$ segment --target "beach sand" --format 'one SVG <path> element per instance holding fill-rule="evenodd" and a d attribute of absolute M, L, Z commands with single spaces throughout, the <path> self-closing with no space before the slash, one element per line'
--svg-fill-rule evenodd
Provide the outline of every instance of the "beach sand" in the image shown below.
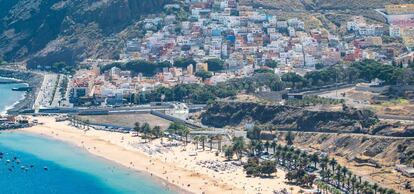
<path fill-rule="evenodd" d="M 55 122 L 54 117 L 35 117 L 42 125 L 21 129 L 23 131 L 49 137 L 76 145 L 95 155 L 112 161 L 132 169 L 143 172 L 147 172 L 150 176 L 154 176 L 180 188 L 184 191 L 192 193 L 203 193 L 207 194 L 218 193 L 232 193 L 236 194 L 247 193 L 273 193 L 273 191 L 279 191 L 285 188 L 290 192 L 295 193 L 299 193 L 301 187 L 285 184 L 285 172 L 279 169 L 274 178 L 254 178 L 246 177 L 242 166 L 236 165 L 231 162 L 225 162 L 223 155 L 217 156 L 215 154 L 216 150 L 210 151 L 206 147 L 206 151 L 202 151 L 200 146 L 196 150 L 196 145 L 190 144 L 186 146 L 162 146 L 160 140 L 155 140 L 149 143 L 143 143 L 144 141 L 137 137 L 133 137 L 129 134 L 125 134 L 94 130 L 93 129 L 86 131 L 70 126 L 68 122 Z M 226 165 L 226 170 L 215 170 L 209 163 L 216 165 Z M 173 143 L 164 138 L 164 143 L 169 144 Z"/>

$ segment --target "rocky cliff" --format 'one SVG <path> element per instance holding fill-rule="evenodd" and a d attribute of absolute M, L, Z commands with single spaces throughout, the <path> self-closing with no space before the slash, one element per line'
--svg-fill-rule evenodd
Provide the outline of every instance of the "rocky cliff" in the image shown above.
<path fill-rule="evenodd" d="M 118 41 L 106 41 L 110 38 L 114 37 L 136 21 L 141 16 L 145 14 L 154 13 L 162 9 L 165 4 L 173 0 L 62 0 L 0 0 L 0 16 L 1 20 L 0 27 L 0 57 L 8 61 L 21 61 L 26 60 L 30 67 L 62 61 L 71 64 L 88 57 L 106 57 L 111 58 L 119 49 Z"/>
<path fill-rule="evenodd" d="M 364 163 L 369 163 L 382 166 L 382 165 L 405 164 L 412 165 L 414 158 L 414 139 L 410 138 L 397 138 L 362 135 L 357 135 L 343 134 L 339 135 L 335 134 L 307 133 L 296 133 L 295 135 L 294 142 L 296 146 L 311 148 L 328 153 L 334 154 L 345 158 L 349 161 L 354 161 Z M 281 141 L 284 141 L 285 133 L 281 132 L 279 136 Z"/>
<path fill-rule="evenodd" d="M 243 102 L 218 102 L 209 105 L 206 110 L 201 116 L 201 122 L 205 125 L 216 127 L 237 126 L 249 123 L 270 124 L 281 130 L 288 130 L 314 132 L 333 132 L 356 133 L 361 133 L 394 136 L 414 136 L 414 131 L 411 126 L 404 126 L 391 124 L 381 123 L 373 112 L 366 110 L 358 110 L 345 107 L 343 110 L 337 111 L 317 110 L 300 107 L 287 106 L 283 105 L 269 105 L 257 103 Z"/>

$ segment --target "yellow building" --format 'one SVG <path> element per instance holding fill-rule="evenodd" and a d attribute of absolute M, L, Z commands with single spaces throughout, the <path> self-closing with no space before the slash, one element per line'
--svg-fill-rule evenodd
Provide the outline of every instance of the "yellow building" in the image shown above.
<path fill-rule="evenodd" d="M 404 36 L 403 38 L 404 44 L 408 49 L 413 50 L 414 50 L 414 38 L 412 37 Z"/>
<path fill-rule="evenodd" d="M 386 12 L 390 15 L 406 14 L 413 13 L 414 13 L 414 4 L 389 4 L 391 5 L 386 5 L 385 8 Z"/>
<path fill-rule="evenodd" d="M 383 42 L 381 37 L 371 37 L 369 39 L 368 37 L 368 41 L 373 45 L 376 46 L 380 46 L 384 43 Z"/>
<path fill-rule="evenodd" d="M 196 66 L 196 70 L 197 72 L 200 71 L 208 71 L 208 64 L 206 63 L 198 63 Z"/>

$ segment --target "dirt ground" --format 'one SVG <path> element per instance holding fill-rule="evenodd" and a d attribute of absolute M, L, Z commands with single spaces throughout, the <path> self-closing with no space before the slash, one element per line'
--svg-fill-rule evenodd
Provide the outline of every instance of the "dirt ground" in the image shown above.
<path fill-rule="evenodd" d="M 150 124 L 152 127 L 157 125 L 161 127 L 163 129 L 167 129 L 169 126 L 171 122 L 167 120 L 161 118 L 150 114 L 120 114 L 118 115 L 108 115 L 86 116 L 80 116 L 80 119 L 84 120 L 88 120 L 93 123 L 99 123 L 110 124 L 129 127 L 134 127 L 135 122 L 138 122 L 142 124 L 146 122 Z"/>

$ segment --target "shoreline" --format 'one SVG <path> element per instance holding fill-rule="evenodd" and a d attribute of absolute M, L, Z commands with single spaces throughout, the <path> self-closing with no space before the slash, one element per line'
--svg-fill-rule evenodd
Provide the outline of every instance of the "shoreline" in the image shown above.
<path fill-rule="evenodd" d="M 24 83 L 24 81 L 20 79 L 10 77 L 6 77 L 0 76 L 0 84 L 15 84 Z"/>
<path fill-rule="evenodd" d="M 22 92 L 22 94 L 19 99 L 15 101 L 11 104 L 5 106 L 3 110 L 0 110 L 0 115 L 7 115 L 8 111 L 14 109 L 16 105 L 17 106 L 20 103 L 25 100 L 28 92 L 26 91 L 27 92 Z M 21 82 L 19 83 L 9 83 L 12 84 L 23 84 L 28 85 L 27 83 Z M 0 83 L 0 85 L 8 85 L 8 83 Z M 0 79 L 3 79 L 1 76 Z M 11 78 L 9 79 L 13 79 L 15 78 Z M 12 90 L 11 92 L 13 92 Z"/>
<path fill-rule="evenodd" d="M 159 185 L 165 189 L 170 191 L 174 191 L 175 193 L 190 194 L 194 194 L 192 193 L 187 191 L 177 186 L 166 181 L 160 177 L 150 175 L 152 174 L 144 171 L 141 171 L 125 166 L 119 163 L 104 157 L 94 154 L 88 150 L 86 150 L 82 147 L 78 145 L 71 143 L 71 142 L 58 139 L 55 138 L 51 135 L 39 133 L 28 131 L 16 129 L 17 130 L 5 130 L 1 131 L 0 129 L 0 134 L 3 133 L 20 133 L 25 134 L 23 133 L 27 132 L 31 135 L 35 136 L 39 138 L 44 138 L 53 141 L 55 141 L 67 144 L 75 149 L 78 149 L 85 152 L 93 157 L 103 161 L 105 162 L 109 162 L 118 167 L 126 169 L 138 174 L 144 178 L 148 178 L 152 180 L 150 181 Z"/>
<path fill-rule="evenodd" d="M 224 157 L 215 156 L 215 152 L 195 150 L 195 145 L 190 144 L 186 146 L 163 146 L 155 140 L 150 143 L 144 144 L 138 137 L 133 137 L 129 134 L 114 133 L 103 131 L 91 130 L 85 131 L 68 125 L 68 122 L 62 123 L 56 123 L 53 117 L 36 117 L 42 125 L 17 130 L 47 137 L 74 145 L 81 148 L 94 155 L 116 163 L 139 173 L 145 173 L 167 185 L 175 187 L 174 191 L 181 193 L 203 193 L 208 194 L 223 193 L 227 193 L 231 194 L 236 193 L 273 193 L 273 191 L 284 189 L 291 189 L 297 193 L 302 188 L 292 185 L 287 185 L 284 180 L 286 173 L 279 168 L 274 178 L 268 179 L 254 178 L 245 176 L 242 166 L 235 166 L 230 162 L 225 162 Z M 205 163 L 199 163 L 213 160 L 220 164 L 233 165 L 230 169 L 220 170 L 214 170 L 205 166 Z M 196 155 L 189 154 L 195 152 Z"/>
<path fill-rule="evenodd" d="M 20 110 L 31 109 L 34 104 L 36 97 L 41 86 L 42 85 L 43 77 L 42 75 L 38 74 L 28 71 L 19 71 L 8 69 L 0 68 L 0 79 L 8 79 L 12 80 L 21 81 L 23 85 L 24 84 L 33 88 L 31 91 L 24 92 L 24 93 L 23 97 L 10 106 L 7 106 L 5 111 L 1 112 L 9 115 L 18 114 Z"/>
<path fill-rule="evenodd" d="M 27 92 L 24 92 L 21 96 L 19 100 L 15 101 L 13 104 L 9 105 L 6 106 L 0 113 L 0 115 L 6 115 L 10 109 L 11 110 L 15 108 L 15 106 L 16 106 L 20 103 L 26 99 Z"/>

